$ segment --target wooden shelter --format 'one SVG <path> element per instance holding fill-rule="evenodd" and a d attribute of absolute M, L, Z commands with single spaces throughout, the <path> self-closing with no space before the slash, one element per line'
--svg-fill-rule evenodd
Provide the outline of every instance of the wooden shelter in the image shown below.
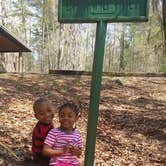
<path fill-rule="evenodd" d="M 22 52 L 31 52 L 31 50 L 26 46 L 21 41 L 15 37 L 15 35 L 8 31 L 5 27 L 0 25 L 0 53 L 4 53 L 17 52 L 19 53 L 18 60 L 18 72 L 22 72 L 23 68 L 23 63 Z"/>

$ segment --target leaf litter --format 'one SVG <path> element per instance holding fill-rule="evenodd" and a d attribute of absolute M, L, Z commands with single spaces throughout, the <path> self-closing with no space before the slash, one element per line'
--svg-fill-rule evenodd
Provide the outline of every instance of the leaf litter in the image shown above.
<path fill-rule="evenodd" d="M 99 117 L 98 121 L 95 157 L 94 166 L 162 166 L 166 165 L 166 78 L 162 77 L 153 78 L 129 77 L 122 77 L 116 78 L 104 77 L 102 82 Z M 39 97 L 47 97 L 53 104 L 55 112 L 54 124 L 56 128 L 58 124 L 57 110 L 59 106 L 66 101 L 73 101 L 78 104 L 81 111 L 81 117 L 77 123 L 78 128 L 82 134 L 85 142 L 86 140 L 86 132 L 90 93 L 91 77 L 87 76 L 74 76 L 52 75 L 26 74 L 27 75 L 11 74 L 1 74 L 0 77 L 0 166 L 12 166 L 25 165 L 29 162 L 28 160 L 29 152 L 31 148 L 31 137 L 33 126 L 35 125 L 36 121 L 33 114 L 32 105 L 35 99 Z M 84 155 L 81 156 L 80 161 L 83 166 Z"/>

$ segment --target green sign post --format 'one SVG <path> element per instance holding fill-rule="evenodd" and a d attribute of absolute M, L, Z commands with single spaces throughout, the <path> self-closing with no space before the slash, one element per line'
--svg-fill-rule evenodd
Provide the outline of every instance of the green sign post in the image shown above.
<path fill-rule="evenodd" d="M 93 166 L 94 162 L 94 158 L 96 138 L 96 134 L 98 118 L 99 107 L 100 93 L 102 77 L 103 62 L 104 56 L 105 40 L 106 36 L 107 22 L 135 22 L 148 21 L 149 0 L 59 0 L 59 11 L 58 18 L 59 22 L 64 23 L 97 23 L 96 37 L 94 57 L 93 65 L 92 78 L 90 98 L 90 103 L 88 119 L 87 139 L 86 144 L 86 149 L 84 166 Z"/>

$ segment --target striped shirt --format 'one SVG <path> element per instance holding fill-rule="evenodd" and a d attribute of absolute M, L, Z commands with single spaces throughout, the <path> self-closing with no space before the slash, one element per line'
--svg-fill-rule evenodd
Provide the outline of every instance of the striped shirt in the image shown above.
<path fill-rule="evenodd" d="M 66 146 L 66 144 L 70 142 L 74 147 L 81 148 L 83 147 L 83 141 L 81 136 L 78 130 L 76 130 L 76 129 L 70 132 L 66 132 L 59 128 L 51 129 L 47 136 L 44 143 L 48 145 L 52 148 L 54 149 L 61 150 Z M 75 165 L 73 166 L 79 165 L 78 158 L 77 160 L 77 156 L 71 154 L 71 153 L 67 153 L 60 156 L 55 156 L 51 157 L 50 164 L 50 166 L 57 164 L 61 162 L 71 164 Z"/>
<path fill-rule="evenodd" d="M 44 143 L 44 141 L 46 137 L 46 136 L 51 129 L 53 128 L 53 124 L 46 124 L 39 122 L 38 122 L 34 128 L 33 130 L 32 139 L 32 149 L 34 160 L 37 161 L 42 159 L 43 160 L 49 160 L 49 158 L 47 157 L 42 156 L 42 151 Z"/>

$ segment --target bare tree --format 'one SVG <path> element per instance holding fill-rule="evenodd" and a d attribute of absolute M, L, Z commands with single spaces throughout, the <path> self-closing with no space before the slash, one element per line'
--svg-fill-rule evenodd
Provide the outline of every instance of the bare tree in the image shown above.
<path fill-rule="evenodd" d="M 163 0 L 162 14 L 163 18 L 163 22 L 164 36 L 164 40 L 165 52 L 165 56 L 166 54 L 166 0 Z"/>

